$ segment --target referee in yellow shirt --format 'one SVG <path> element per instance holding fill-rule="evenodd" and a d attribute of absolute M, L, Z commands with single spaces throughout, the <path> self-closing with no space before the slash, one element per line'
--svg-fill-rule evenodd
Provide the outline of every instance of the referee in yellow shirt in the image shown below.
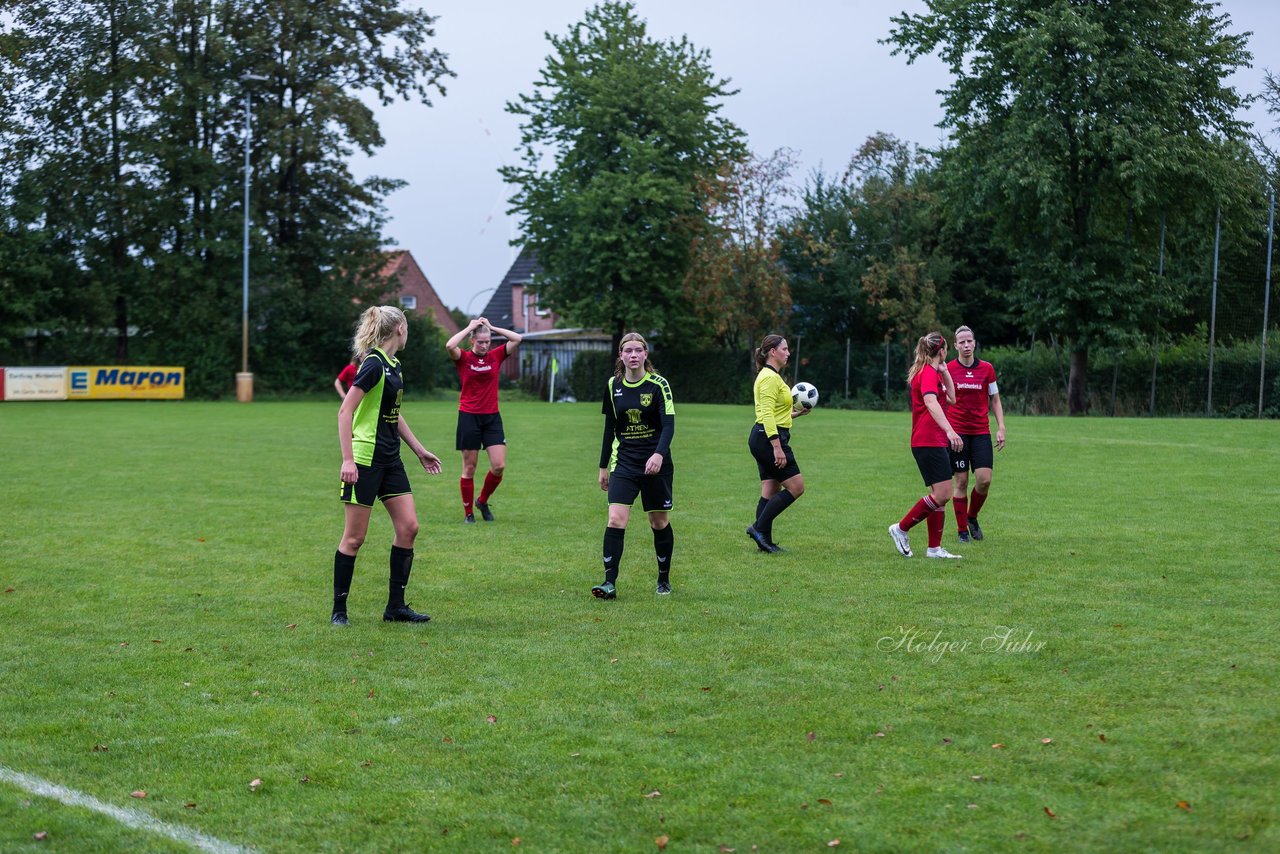
<path fill-rule="evenodd" d="M 811 410 L 794 409 L 790 389 L 779 373 L 789 360 L 789 343 L 779 334 L 766 335 L 755 353 L 757 373 L 753 389 L 756 420 L 749 437 L 749 448 L 757 464 L 761 481 L 761 491 L 754 524 L 747 527 L 746 532 L 761 551 L 771 553 L 783 550 L 772 541 L 773 520 L 804 493 L 804 479 L 789 444 L 790 429 L 793 419 L 806 414 Z"/>

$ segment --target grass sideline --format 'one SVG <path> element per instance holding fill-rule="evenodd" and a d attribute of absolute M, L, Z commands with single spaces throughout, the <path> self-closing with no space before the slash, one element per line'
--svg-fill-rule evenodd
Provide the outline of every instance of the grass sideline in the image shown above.
<path fill-rule="evenodd" d="M 759 489 L 746 445 L 749 408 L 677 404 L 674 596 L 655 598 L 651 539 L 638 513 L 629 530 L 616 602 L 594 601 L 605 507 L 595 479 L 601 421 L 596 404 L 504 404 L 510 449 L 508 477 L 493 500 L 497 523 L 461 526 L 451 403 L 407 403 L 414 432 L 447 463 L 442 477 L 411 472 L 422 526 L 408 602 L 434 616 L 426 627 L 382 624 L 390 525 L 379 508 L 355 571 L 348 631 L 328 626 L 332 554 L 340 531 L 335 402 L 319 403 L 0 403 L 0 439 L 10 476 L 0 544 L 0 764 L 229 842 L 265 851 L 508 850 L 558 851 L 675 850 L 838 850 L 1189 851 L 1276 850 L 1280 664 L 1272 637 L 1278 605 L 1280 426 L 1276 422 L 1014 418 L 983 519 L 987 542 L 957 547 L 949 511 L 945 544 L 966 557 L 957 562 L 899 558 L 885 531 L 923 491 L 909 453 L 907 415 L 821 410 L 797 424 L 793 441 L 809 490 L 774 528 L 789 553 L 760 555 L 743 533 Z M 0 849 L 10 851 L 182 850 L 180 845 L 0 784 Z M 991 649 L 1002 625 L 1024 648 Z M 923 650 L 897 643 L 914 628 Z"/>

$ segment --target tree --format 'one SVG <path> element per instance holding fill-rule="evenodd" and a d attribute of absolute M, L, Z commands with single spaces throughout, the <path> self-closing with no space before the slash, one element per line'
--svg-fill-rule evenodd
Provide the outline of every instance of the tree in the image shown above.
<path fill-rule="evenodd" d="M 780 233 L 790 214 L 786 199 L 792 194 L 788 180 L 795 163 L 793 153 L 782 148 L 765 159 L 753 156 L 725 167 L 719 175 L 704 181 L 710 227 L 693 240 L 690 265 L 685 278 L 685 294 L 708 337 L 721 347 L 748 350 L 764 331 L 781 329 L 792 305 L 786 272 L 780 262 L 781 246 Z"/>
<path fill-rule="evenodd" d="M 719 114 L 722 100 L 734 94 L 709 68 L 709 54 L 684 39 L 665 41 L 652 40 L 631 3 L 606 2 L 593 8 L 564 36 L 547 35 L 553 50 L 532 92 L 507 105 L 508 111 L 522 118 L 523 165 L 502 167 L 501 175 L 517 188 L 509 211 L 523 218 L 524 243 L 536 253 L 544 272 L 538 283 L 540 296 L 555 310 L 581 324 L 603 326 L 618 340 L 626 328 L 673 333 L 688 323 L 689 310 L 682 286 L 690 261 L 690 243 L 708 228 L 706 181 L 744 153 L 741 131 Z M 550 157 L 553 166 L 543 169 L 543 157 Z"/>
<path fill-rule="evenodd" d="M 1176 310 L 1185 295 L 1172 279 L 1156 277 L 1155 260 L 1162 217 L 1189 217 L 1207 201 L 1222 208 L 1225 219 L 1242 219 L 1256 193 L 1255 174 L 1244 154 L 1244 127 L 1235 116 L 1242 99 L 1222 81 L 1250 59 L 1243 35 L 1228 34 L 1229 16 L 1213 14 L 1213 5 L 1199 0 L 1130 0 L 1126 2 L 1084 3 L 1068 0 L 928 0 L 928 13 L 896 16 L 888 41 L 910 60 L 938 51 L 955 78 L 944 94 L 945 126 L 951 128 L 951 145 L 941 155 L 948 202 L 960 217 L 990 215 L 995 239 L 1007 247 L 1017 271 L 1012 301 L 1030 326 L 1066 337 L 1071 351 L 1069 410 L 1075 415 L 1088 410 L 1086 376 L 1089 348 L 1126 342 L 1150 329 L 1155 316 Z M 1226 222 L 1243 232 L 1245 221 Z"/>

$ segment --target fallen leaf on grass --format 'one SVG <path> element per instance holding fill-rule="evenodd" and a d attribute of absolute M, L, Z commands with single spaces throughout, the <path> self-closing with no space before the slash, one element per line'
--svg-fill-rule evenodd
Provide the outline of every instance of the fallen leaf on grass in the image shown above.
<path fill-rule="evenodd" d="M 821 805 L 824 805 L 828 807 L 832 807 L 832 801 L 828 799 L 824 798 L 820 798 L 816 801 Z"/>
<path fill-rule="evenodd" d="M 256 697 L 261 696 L 261 692 L 256 690 L 251 693 L 251 696 Z"/>
<path fill-rule="evenodd" d="M 655 839 L 655 843 L 659 850 L 665 850 L 669 842 L 669 837 L 665 835 L 661 835 Z"/>
<path fill-rule="evenodd" d="M 647 799 L 651 799 L 656 798 L 661 796 L 661 792 L 656 789 L 642 796 Z"/>
<path fill-rule="evenodd" d="M 1045 806 L 1043 809 L 1045 813 L 1048 817 L 1052 819 L 1056 819 L 1056 814 L 1049 807 Z"/>
<path fill-rule="evenodd" d="M 827 847 L 831 848 L 838 847 L 841 843 L 840 839 L 836 838 L 831 840 L 826 843 Z"/>
<path fill-rule="evenodd" d="M 361 765 L 361 767 L 363 767 L 367 768 L 372 766 L 372 761 L 370 760 L 365 760 Z"/>
<path fill-rule="evenodd" d="M 718 847 L 718 851 L 721 854 L 733 854 L 733 852 L 736 852 L 736 849 L 725 845 L 721 845 Z"/>
<path fill-rule="evenodd" d="M 297 623 L 291 623 L 286 626 L 286 629 L 294 629 L 297 627 Z"/>
<path fill-rule="evenodd" d="M 442 743 L 449 744 L 453 744 L 453 738 L 446 736 L 442 738 Z"/>
<path fill-rule="evenodd" d="M 492 715 L 488 715 L 485 719 L 487 724 L 496 724 L 497 720 L 496 716 Z"/>
<path fill-rule="evenodd" d="M 122 642 L 118 645 L 121 647 L 125 647 L 129 646 L 129 642 Z"/>
<path fill-rule="evenodd" d="M 816 736 L 813 731 L 808 731 L 806 735 L 807 740 L 811 742 L 815 740 Z"/>
<path fill-rule="evenodd" d="M 1192 809 L 1191 805 L 1186 800 L 1181 800 L 1176 803 L 1176 807 L 1183 810 L 1187 811 L 1191 811 Z"/>
<path fill-rule="evenodd" d="M 842 772 L 837 772 L 833 774 L 833 777 L 838 778 L 842 778 L 845 774 Z"/>
<path fill-rule="evenodd" d="M 375 694 L 375 691 L 372 687 L 367 694 L 367 698 L 374 698 Z"/>
<path fill-rule="evenodd" d="M 514 837 L 511 841 L 512 846 L 519 846 L 522 842 L 522 837 Z"/>
<path fill-rule="evenodd" d="M 798 807 L 802 810 L 806 810 L 810 807 L 808 803 L 803 803 Z"/>
<path fill-rule="evenodd" d="M 703 686 L 702 688 L 701 686 L 701 691 L 705 692 L 709 692 L 712 690 L 711 687 L 707 686 Z"/>
<path fill-rule="evenodd" d="M 193 809 L 197 808 L 197 803 L 193 801 L 189 801 L 184 803 L 184 808 Z"/>
<path fill-rule="evenodd" d="M 311 778 L 304 775 L 298 782 L 302 784 L 306 784 L 311 782 Z"/>
<path fill-rule="evenodd" d="M 968 809 L 977 809 L 978 805 L 975 803 L 970 803 L 966 805 Z"/>
<path fill-rule="evenodd" d="M 952 740 L 949 738 L 944 738 L 943 737 L 942 742 L 944 745 L 948 745 L 952 744 Z"/>
<path fill-rule="evenodd" d="M 260 778 L 256 778 L 249 782 L 249 787 L 251 790 L 256 792 L 262 785 L 262 781 Z"/>
<path fill-rule="evenodd" d="M 1046 745 L 1052 743 L 1052 739 L 1047 737 L 1041 739 L 1041 743 Z"/>
<path fill-rule="evenodd" d="M 15 588 L 13 587 L 9 587 L 4 590 L 6 594 L 15 592 Z"/>
<path fill-rule="evenodd" d="M 1107 740 L 1105 733 L 1099 733 L 1099 740 L 1105 743 Z"/>
<path fill-rule="evenodd" d="M 107 745 L 103 744 L 95 744 L 92 749 L 93 752 L 108 752 L 109 749 Z"/>
<path fill-rule="evenodd" d="M 980 782 L 984 780 L 984 777 L 981 775 L 972 775 L 970 779 L 976 782 Z"/>
<path fill-rule="evenodd" d="M 48 835 L 46 831 L 41 831 L 33 834 L 33 839 L 37 841 L 42 841 L 46 840 Z M 5 592 L 11 592 L 10 590 Z"/>
<path fill-rule="evenodd" d="M 159 644 L 163 643 L 163 640 L 157 639 L 153 639 L 150 641 L 154 644 Z"/>
<path fill-rule="evenodd" d="M 993 749 L 1003 749 L 1007 746 L 1003 743 L 994 743 L 992 746 Z"/>
<path fill-rule="evenodd" d="M 610 661 L 611 664 L 615 664 L 620 660 L 617 658 L 612 658 Z"/>
<path fill-rule="evenodd" d="M 884 738 L 886 734 L 882 731 L 878 731 L 874 733 L 874 737 L 880 738 Z"/>
<path fill-rule="evenodd" d="M 570 754 L 571 758 L 575 758 L 580 757 L 581 754 L 577 752 Z"/>
<path fill-rule="evenodd" d="M 130 793 L 130 796 L 137 799 L 145 799 L 147 796 L 147 792 L 144 790 L 135 790 Z"/>

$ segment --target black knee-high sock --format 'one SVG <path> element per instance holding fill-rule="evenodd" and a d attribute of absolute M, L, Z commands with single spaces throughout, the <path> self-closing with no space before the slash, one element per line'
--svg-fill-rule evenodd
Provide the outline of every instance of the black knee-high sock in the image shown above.
<path fill-rule="evenodd" d="M 605 572 L 605 581 L 609 583 L 615 582 L 618 576 L 620 564 L 624 548 L 625 529 L 620 528 L 606 527 L 603 542 L 603 560 Z"/>
<path fill-rule="evenodd" d="M 755 517 L 756 516 L 757 521 L 767 504 L 769 499 L 765 499 L 762 495 L 758 500 Z"/>
<path fill-rule="evenodd" d="M 653 529 L 654 544 L 658 568 L 658 583 L 668 582 L 673 551 L 674 537 L 672 528 L 670 524 L 661 529 Z"/>
<path fill-rule="evenodd" d="M 771 498 L 761 512 L 754 527 L 772 543 L 772 524 L 774 519 L 784 511 L 796 500 L 790 490 L 782 489 Z"/>
<path fill-rule="evenodd" d="M 388 609 L 404 606 L 405 602 L 405 592 L 411 571 L 414 554 L 413 549 L 407 549 L 392 545 L 390 553 L 390 567 Z"/>
<path fill-rule="evenodd" d="M 353 576 L 356 556 L 344 554 L 340 551 L 335 551 L 333 579 L 333 613 L 346 613 L 347 600 Z"/>

